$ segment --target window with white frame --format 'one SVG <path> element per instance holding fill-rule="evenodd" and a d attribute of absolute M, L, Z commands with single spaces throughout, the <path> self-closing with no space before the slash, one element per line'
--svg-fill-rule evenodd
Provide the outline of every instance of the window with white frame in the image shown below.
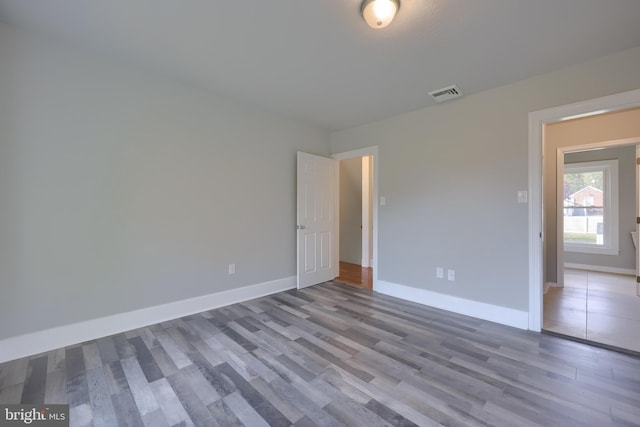
<path fill-rule="evenodd" d="M 588 162 L 570 163 L 564 165 L 564 195 L 563 199 L 564 219 L 564 251 L 613 255 L 618 255 L 618 160 L 603 160 Z"/>

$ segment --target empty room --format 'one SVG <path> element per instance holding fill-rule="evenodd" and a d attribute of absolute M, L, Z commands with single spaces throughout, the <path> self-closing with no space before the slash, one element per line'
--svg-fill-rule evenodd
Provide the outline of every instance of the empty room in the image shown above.
<path fill-rule="evenodd" d="M 636 147 L 640 142 L 640 122 L 631 118 L 623 126 L 598 124 L 616 117 L 636 117 L 640 108 L 640 2 L 635 0 L 333 0 L 329 1 L 243 0 L 0 0 L 0 425 L 61 426 L 640 426 L 640 335 L 636 330 L 640 278 L 636 238 L 640 221 L 640 169 Z M 603 169 L 601 180 L 586 166 Z M 564 175 L 574 186 L 562 189 Z M 590 127 L 569 131 L 587 121 Z M 609 184 L 618 173 L 620 185 Z"/>

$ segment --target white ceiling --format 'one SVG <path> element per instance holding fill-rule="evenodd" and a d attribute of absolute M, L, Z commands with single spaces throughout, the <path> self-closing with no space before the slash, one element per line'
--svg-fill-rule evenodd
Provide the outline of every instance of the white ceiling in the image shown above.
<path fill-rule="evenodd" d="M 181 80 L 225 97 L 334 130 L 361 124 L 434 104 L 427 92 L 456 83 L 466 95 L 489 89 L 600 56 L 640 45 L 640 0 L 403 0 L 396 20 L 384 30 L 369 29 L 359 15 L 360 0 L 0 0 L 0 21 L 88 48 Z"/>

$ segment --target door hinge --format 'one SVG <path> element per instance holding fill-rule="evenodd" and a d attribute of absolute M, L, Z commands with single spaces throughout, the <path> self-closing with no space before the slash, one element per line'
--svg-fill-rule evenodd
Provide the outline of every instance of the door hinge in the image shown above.
<path fill-rule="evenodd" d="M 636 158 L 636 164 L 639 165 L 640 165 L 640 158 Z"/>
<path fill-rule="evenodd" d="M 640 217 L 637 217 L 636 219 L 636 223 L 639 224 L 640 224 Z"/>
<path fill-rule="evenodd" d="M 637 283 L 640 283 L 640 276 L 637 276 L 636 279 Z"/>

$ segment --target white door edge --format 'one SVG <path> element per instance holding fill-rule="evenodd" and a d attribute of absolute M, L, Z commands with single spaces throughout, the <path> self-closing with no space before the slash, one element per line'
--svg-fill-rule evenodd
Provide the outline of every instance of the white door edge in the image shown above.
<path fill-rule="evenodd" d="M 337 161 L 331 158 L 298 151 L 297 155 L 296 210 L 296 263 L 297 269 L 296 274 L 297 288 L 300 289 L 334 279 L 338 270 L 335 262 L 336 218 L 335 193 L 336 167 Z"/>

